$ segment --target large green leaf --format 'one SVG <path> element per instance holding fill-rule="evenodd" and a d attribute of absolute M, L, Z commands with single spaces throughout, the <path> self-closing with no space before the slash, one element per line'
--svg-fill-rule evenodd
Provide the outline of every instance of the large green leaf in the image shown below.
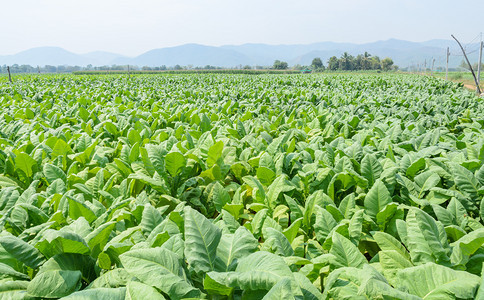
<path fill-rule="evenodd" d="M 223 186 L 217 181 L 218 182 L 215 182 L 211 189 L 208 197 L 214 204 L 218 212 L 221 212 L 223 207 L 228 203 L 231 201 L 229 193 L 225 190 Z"/>
<path fill-rule="evenodd" d="M 332 236 L 332 245 L 330 250 L 330 254 L 334 255 L 335 258 L 333 262 L 336 267 L 355 267 L 359 268 L 367 264 L 367 260 L 357 247 L 349 240 L 340 234 L 335 231 Z"/>
<path fill-rule="evenodd" d="M 470 256 L 474 254 L 484 243 L 484 228 L 480 228 L 465 235 L 451 245 L 453 246 L 451 258 L 452 263 L 456 265 L 465 265 L 468 261 Z"/>
<path fill-rule="evenodd" d="M 207 272 L 215 270 L 217 247 L 221 238 L 221 230 L 207 219 L 203 215 L 189 207 L 186 207 L 184 211 L 185 221 L 185 255 L 189 264 L 193 267 L 196 272 Z"/>
<path fill-rule="evenodd" d="M 186 166 L 186 158 L 181 153 L 177 152 L 171 152 L 166 155 L 165 160 L 165 168 L 172 177 L 174 177 L 179 174 L 182 168 Z"/>
<path fill-rule="evenodd" d="M 258 178 L 260 182 L 266 186 L 270 186 L 270 185 L 274 180 L 276 177 L 276 175 L 274 171 L 269 168 L 263 166 L 259 166 L 256 173 Z"/>
<path fill-rule="evenodd" d="M 267 194 L 268 202 L 269 206 L 273 208 L 276 206 L 277 200 L 280 194 L 286 192 L 293 190 L 296 187 L 286 178 L 288 177 L 284 174 L 278 176 L 269 187 Z"/>
<path fill-rule="evenodd" d="M 73 293 L 66 297 L 60 299 L 67 300 L 124 300 L 126 295 L 126 287 L 120 287 L 118 288 L 100 288 L 84 290 Z"/>
<path fill-rule="evenodd" d="M 364 265 L 361 269 L 350 267 L 341 268 L 331 272 L 325 281 L 323 299 L 390 299 L 413 300 L 422 299 L 420 298 L 393 288 L 389 285 L 383 276 L 374 268 L 369 265 Z"/>
<path fill-rule="evenodd" d="M 135 279 L 136 277 L 127 272 L 124 268 L 115 268 L 102 274 L 89 284 L 88 289 L 93 289 L 97 290 L 101 288 L 114 288 L 122 286 L 126 286 L 128 282 Z"/>
<path fill-rule="evenodd" d="M 320 243 L 324 243 L 324 242 L 333 229 L 335 226 L 336 228 L 337 223 L 333 216 L 325 209 L 319 209 L 318 213 L 316 215 L 316 220 L 314 224 L 314 229 L 316 236 L 316 237 Z"/>
<path fill-rule="evenodd" d="M 25 274 L 22 273 L 17 271 L 10 266 L 6 264 L 2 263 L 0 263 L 0 273 L 2 276 L 13 277 L 17 279 L 29 280 L 31 278 Z"/>
<path fill-rule="evenodd" d="M 33 246 L 14 236 L 4 236 L 0 238 L 0 245 L 11 255 L 26 265 L 36 270 L 45 260 L 44 256 Z"/>
<path fill-rule="evenodd" d="M 376 217 L 377 213 L 381 211 L 384 207 L 392 201 L 391 195 L 385 185 L 381 180 L 377 180 L 373 186 L 369 190 L 364 200 L 365 212 L 372 217 Z"/>
<path fill-rule="evenodd" d="M 415 181 L 419 187 L 418 194 L 418 198 L 423 198 L 425 192 L 429 191 L 432 188 L 436 186 L 440 181 L 440 176 L 432 171 L 427 171 L 425 172 L 420 174 L 414 177 Z"/>
<path fill-rule="evenodd" d="M 96 279 L 97 275 L 95 269 L 95 260 L 90 256 L 73 253 L 61 253 L 63 254 L 58 254 L 52 257 L 40 267 L 41 272 L 57 270 L 61 270 L 80 271 L 82 275 L 83 280 L 89 282 Z"/>
<path fill-rule="evenodd" d="M 362 159 L 361 164 L 361 175 L 367 179 L 369 187 L 370 186 L 372 186 L 380 176 L 383 170 L 383 169 L 380 163 L 374 154 L 368 154 Z"/>
<path fill-rule="evenodd" d="M 115 228 L 116 224 L 115 222 L 107 222 L 97 228 L 85 237 L 85 241 L 86 241 L 91 249 L 91 256 L 96 258 L 103 249 L 106 244 L 107 244 L 109 239 L 112 232 Z"/>
<path fill-rule="evenodd" d="M 48 298 L 59 298 L 70 294 L 78 290 L 81 286 L 81 271 L 59 270 L 52 270 L 39 273 L 34 278 L 29 284 L 26 291 L 32 296 Z"/>
<path fill-rule="evenodd" d="M 459 190 L 467 194 L 472 198 L 476 198 L 479 192 L 480 185 L 478 181 L 472 172 L 460 165 L 453 163 L 450 166 L 456 184 Z"/>
<path fill-rule="evenodd" d="M 239 227 L 234 234 L 223 234 L 220 240 L 220 242 L 217 248 L 217 271 L 223 271 L 221 272 L 231 271 L 235 270 L 239 260 L 240 259 L 247 256 L 252 253 L 255 252 L 259 245 L 257 240 L 253 236 L 245 227 Z"/>
<path fill-rule="evenodd" d="M 410 256 L 408 252 L 404 246 L 403 247 L 402 243 L 392 236 L 384 232 L 374 232 L 373 235 L 374 238 L 381 250 L 386 250 L 395 251 L 402 255 L 402 256 L 406 258 L 410 258 Z"/>
<path fill-rule="evenodd" d="M 154 208 L 151 204 L 145 204 L 144 207 L 142 215 L 140 226 L 143 231 L 143 232 L 148 233 L 152 232 L 155 228 L 157 226 L 163 221 L 163 218 L 160 212 Z"/>
<path fill-rule="evenodd" d="M 411 208 L 408 213 L 406 218 L 407 234 L 406 243 L 412 259 L 412 262 L 416 264 L 422 264 L 428 262 L 435 262 L 443 264 L 447 264 L 451 261 L 448 256 L 449 250 L 447 247 L 447 239 L 444 228 L 441 224 L 437 224 L 433 218 L 423 211 L 417 208 Z"/>
<path fill-rule="evenodd" d="M 475 295 L 475 299 L 484 299 L 484 272 L 481 272 L 481 278 L 479 288 L 477 294 Z M 482 264 L 481 270 L 484 270 L 484 264 Z"/>
<path fill-rule="evenodd" d="M 69 215 L 72 219 L 76 219 L 80 217 L 83 217 L 90 223 L 97 219 L 97 218 L 93 211 L 86 205 L 70 197 L 68 197 L 69 209 Z"/>
<path fill-rule="evenodd" d="M 11 187 L 15 187 L 15 188 L 19 186 L 19 184 L 14 180 L 3 175 L 0 175 L 0 187 L 5 188 Z"/>
<path fill-rule="evenodd" d="M 181 299 L 187 297 L 197 297 L 201 295 L 200 291 L 191 285 L 188 281 L 185 273 L 176 254 L 164 248 L 158 247 L 159 248 L 131 250 L 119 256 L 124 267 L 128 272 L 136 277 L 146 284 L 156 287 L 168 295 L 173 299 Z"/>
<path fill-rule="evenodd" d="M 273 228 L 268 227 L 263 229 L 263 234 L 265 241 L 263 247 L 264 250 L 268 249 L 270 251 L 278 255 L 285 256 L 290 256 L 294 255 L 294 251 L 288 239 L 285 237 L 283 233 Z"/>
<path fill-rule="evenodd" d="M 305 300 L 314 300 L 321 299 L 323 298 L 321 293 L 319 289 L 305 276 L 300 273 L 295 272 L 297 273 L 293 273 L 296 283 L 299 287 L 301 291 L 303 294 Z"/>
<path fill-rule="evenodd" d="M 165 298 L 164 296 L 157 291 L 154 287 L 147 285 L 146 284 L 134 281 L 130 281 L 127 286 L 126 289 L 126 295 L 125 299 L 128 300 L 144 300 L 148 299 L 159 300 L 164 300 Z"/>
<path fill-rule="evenodd" d="M 207 167 L 209 168 L 216 164 L 219 159 L 221 158 L 224 145 L 222 141 L 219 141 L 217 142 L 209 148 L 207 162 Z"/>
<path fill-rule="evenodd" d="M 60 179 L 64 182 L 67 182 L 67 178 L 65 172 L 60 168 L 54 165 L 50 164 L 45 164 L 43 170 L 43 172 L 49 184 L 58 179 Z"/>
<path fill-rule="evenodd" d="M 414 266 L 407 257 L 403 255 L 397 250 L 383 250 L 378 252 L 380 264 L 383 270 L 383 273 L 390 283 L 394 284 L 396 281 L 396 274 L 398 270 L 408 268 Z"/>
<path fill-rule="evenodd" d="M 36 248 L 44 255 L 47 257 L 51 257 L 57 254 L 63 253 L 67 253 L 90 254 L 91 250 L 84 239 L 78 235 L 72 232 L 68 231 L 57 231 L 49 229 L 43 233 L 43 237 L 41 241 L 36 244 Z"/>
<path fill-rule="evenodd" d="M 27 289 L 27 287 L 29 283 L 28 281 L 2 281 L 4 282 L 0 282 L 0 297 L 1 299 L 10 300 L 20 300 L 28 298 Z"/>
<path fill-rule="evenodd" d="M 291 299 L 295 299 L 295 296 L 292 290 L 291 281 L 289 278 L 282 278 L 279 282 L 272 287 L 269 291 L 262 299 L 265 300 Z"/>
<path fill-rule="evenodd" d="M 462 271 L 458 271 L 439 265 L 432 263 L 429 263 L 418 266 L 404 269 L 397 271 L 397 287 L 407 291 L 412 294 L 422 297 L 424 299 L 454 299 L 458 298 L 465 299 L 469 299 L 473 298 L 479 286 L 480 280 L 478 276 Z"/>
<path fill-rule="evenodd" d="M 260 251 L 249 255 L 240 260 L 235 271 L 233 272 L 211 272 L 207 273 L 207 276 L 216 282 L 226 287 L 237 288 L 244 290 L 269 290 L 278 282 L 284 278 L 293 278 L 292 272 L 282 258 L 274 254 L 264 251 Z"/>
<path fill-rule="evenodd" d="M 23 176 L 27 178 L 31 178 L 36 169 L 37 163 L 34 159 L 27 154 L 25 153 L 18 153 L 15 158 L 15 167 L 23 172 Z"/>

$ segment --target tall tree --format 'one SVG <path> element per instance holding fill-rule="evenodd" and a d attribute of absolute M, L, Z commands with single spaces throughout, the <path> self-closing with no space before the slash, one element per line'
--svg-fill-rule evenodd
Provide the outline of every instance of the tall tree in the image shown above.
<path fill-rule="evenodd" d="M 346 52 L 344 52 L 339 61 L 340 63 L 340 69 L 343 70 L 352 70 L 353 68 L 353 56 L 350 55 Z"/>
<path fill-rule="evenodd" d="M 288 63 L 283 61 L 276 60 L 273 65 L 273 68 L 279 70 L 284 70 L 288 68 Z"/>
<path fill-rule="evenodd" d="M 312 60 L 311 66 L 315 69 L 321 69 L 323 68 L 323 64 L 321 58 L 317 57 Z"/>
<path fill-rule="evenodd" d="M 364 59 L 362 54 L 358 54 L 360 55 L 357 55 L 354 61 L 354 70 L 362 70 L 363 68 L 363 61 Z"/>
<path fill-rule="evenodd" d="M 338 70 L 339 66 L 339 62 L 337 57 L 336 56 L 332 56 L 328 61 L 328 69 L 333 71 Z"/>
<path fill-rule="evenodd" d="M 381 62 L 379 57 L 378 56 L 374 56 L 370 58 L 370 69 L 375 70 L 380 70 L 381 68 Z"/>
<path fill-rule="evenodd" d="M 362 69 L 365 70 L 367 70 L 371 68 L 371 62 L 370 60 L 371 54 L 369 54 L 369 53 L 365 51 L 365 53 L 363 55 Z"/>
<path fill-rule="evenodd" d="M 394 63 L 392 59 L 387 57 L 388 58 L 384 58 L 381 62 L 381 66 L 384 71 L 388 71 L 392 69 Z"/>

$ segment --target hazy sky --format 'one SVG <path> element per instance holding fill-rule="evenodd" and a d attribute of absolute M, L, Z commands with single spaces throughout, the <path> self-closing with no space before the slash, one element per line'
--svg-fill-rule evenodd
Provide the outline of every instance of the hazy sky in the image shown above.
<path fill-rule="evenodd" d="M 192 43 L 211 45 L 254 43 L 283 44 L 308 43 L 326 41 L 363 43 L 392 38 L 419 41 L 434 39 L 449 39 L 451 32 L 467 43 L 480 32 L 484 31 L 483 0 L 348 0 L 330 1 L 290 0 L 77 0 L 0 0 L 0 54 L 11 54 L 34 47 L 45 46 L 58 46 L 77 53 L 84 53 L 97 50 L 109 51 L 132 56 L 140 54 L 150 49 Z M 479 16 L 472 12 L 482 12 Z"/>

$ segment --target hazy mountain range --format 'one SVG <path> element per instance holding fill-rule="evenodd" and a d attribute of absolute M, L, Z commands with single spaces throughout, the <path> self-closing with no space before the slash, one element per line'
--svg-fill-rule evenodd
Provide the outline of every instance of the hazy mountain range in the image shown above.
<path fill-rule="evenodd" d="M 69 65 L 86 66 L 90 64 L 94 66 L 111 65 L 115 64 L 119 65 L 156 66 L 167 66 L 182 65 L 203 66 L 208 65 L 226 67 L 234 67 L 240 65 L 260 65 L 265 66 L 272 65 L 275 59 L 286 61 L 291 65 L 299 64 L 308 66 L 314 57 L 320 57 L 326 66 L 328 59 L 332 56 L 340 56 L 344 51 L 352 55 L 357 55 L 366 51 L 381 58 L 388 57 L 392 58 L 397 66 L 404 68 L 410 65 L 423 64 L 426 59 L 428 67 L 431 60 L 435 58 L 435 67 L 445 66 L 445 58 L 446 48 L 450 47 L 452 53 L 449 63 L 449 67 L 455 67 L 459 65 L 463 58 L 460 50 L 455 42 L 451 40 L 432 40 L 424 42 L 415 42 L 393 39 L 388 40 L 362 44 L 348 43 L 324 42 L 302 45 L 277 45 L 257 44 L 227 45 L 218 47 L 195 44 L 187 44 L 179 46 L 154 49 L 135 57 L 129 57 L 113 53 L 100 51 L 83 54 L 77 54 L 58 47 L 44 47 L 34 48 L 11 55 L 0 56 L 0 65 L 27 64 L 34 66 L 41 65 Z M 470 57 L 471 62 L 477 62 L 478 50 L 478 44 L 471 44 L 466 47 L 471 52 Z"/>

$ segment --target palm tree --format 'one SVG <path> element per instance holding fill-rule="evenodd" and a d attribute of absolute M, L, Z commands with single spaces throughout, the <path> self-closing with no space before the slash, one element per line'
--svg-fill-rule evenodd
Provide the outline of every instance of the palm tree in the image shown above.
<path fill-rule="evenodd" d="M 352 63 L 353 57 L 346 52 L 344 52 L 340 59 L 341 67 L 342 70 L 351 70 L 352 68 Z"/>
<path fill-rule="evenodd" d="M 371 54 L 369 54 L 369 53 L 365 51 L 364 55 L 363 56 L 363 64 L 362 66 L 364 70 L 365 70 L 369 69 L 370 65 L 370 60 Z"/>

